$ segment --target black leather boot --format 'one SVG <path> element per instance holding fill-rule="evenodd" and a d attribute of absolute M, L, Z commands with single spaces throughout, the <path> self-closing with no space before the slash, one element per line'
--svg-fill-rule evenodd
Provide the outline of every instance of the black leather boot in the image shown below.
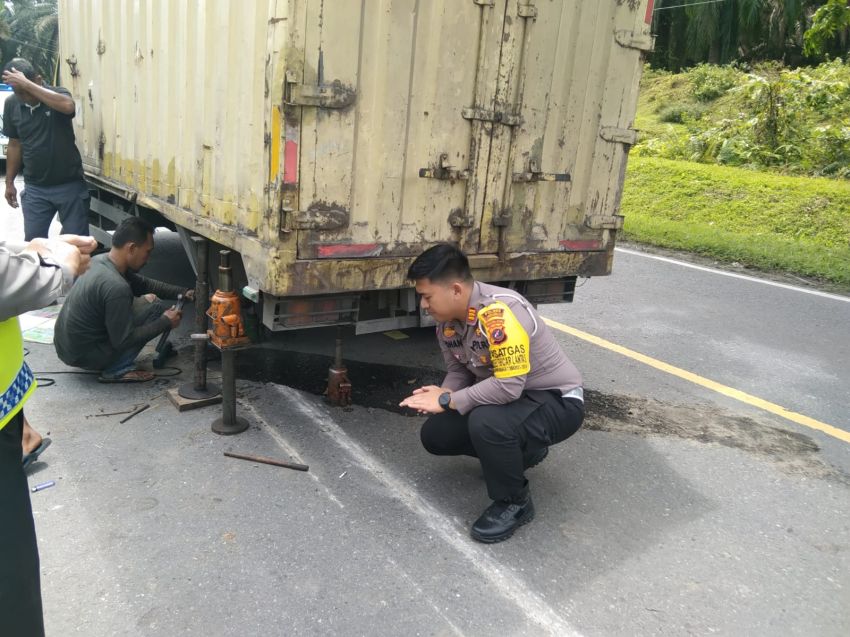
<path fill-rule="evenodd" d="M 535 511 L 531 497 L 526 486 L 521 493 L 509 500 L 494 501 L 481 515 L 471 528 L 471 535 L 473 539 L 485 543 L 496 543 L 510 538 L 518 527 L 533 520 Z"/>
<path fill-rule="evenodd" d="M 547 456 L 549 452 L 549 447 L 544 447 L 529 455 L 524 456 L 524 468 L 526 469 L 534 467 L 541 463 Z"/>

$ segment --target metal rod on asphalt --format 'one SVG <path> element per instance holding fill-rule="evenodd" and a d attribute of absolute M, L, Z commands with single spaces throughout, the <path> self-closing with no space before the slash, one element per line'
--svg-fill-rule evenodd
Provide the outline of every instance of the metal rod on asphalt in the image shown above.
<path fill-rule="evenodd" d="M 223 455 L 228 457 L 266 464 L 307 472 L 310 466 L 296 463 L 289 463 L 266 457 L 243 454 L 239 454 L 225 451 Z"/>
<path fill-rule="evenodd" d="M 146 410 L 150 407 L 150 404 L 146 404 L 135 410 L 123 419 L 119 421 L 119 424 L 123 424 L 132 418 Z"/>

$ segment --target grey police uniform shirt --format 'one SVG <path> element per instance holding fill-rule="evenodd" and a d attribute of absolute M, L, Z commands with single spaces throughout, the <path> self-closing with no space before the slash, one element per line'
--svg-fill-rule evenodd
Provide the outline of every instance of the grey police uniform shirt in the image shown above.
<path fill-rule="evenodd" d="M 27 249 L 27 244 L 0 239 L 0 322 L 25 312 L 45 307 L 69 290 L 74 280 L 74 276 L 67 268 L 60 265 L 48 255 L 42 256 L 35 252 Z"/>
<path fill-rule="evenodd" d="M 474 281 L 466 322 L 450 321 L 437 325 L 437 336 L 448 373 L 441 386 L 452 391 L 452 400 L 458 412 L 465 414 L 480 405 L 505 404 L 517 400 L 524 390 L 557 390 L 564 394 L 582 386 L 582 379 L 578 370 L 567 357 L 550 330 L 527 300 L 512 290 Z"/>

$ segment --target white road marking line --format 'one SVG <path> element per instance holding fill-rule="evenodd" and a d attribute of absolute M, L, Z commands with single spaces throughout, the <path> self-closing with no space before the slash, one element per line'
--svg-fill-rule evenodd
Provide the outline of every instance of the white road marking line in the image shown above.
<path fill-rule="evenodd" d="M 693 264 L 678 260 L 619 247 L 615 247 L 615 251 L 677 265 L 697 270 L 729 277 L 767 285 L 793 291 L 805 293 L 821 297 L 844 302 L 850 302 L 850 297 L 805 288 L 726 271 Z"/>
<path fill-rule="evenodd" d="M 253 417 L 272 438 L 281 449 L 298 463 L 303 464 L 307 464 L 283 437 L 277 429 L 264 420 L 252 404 L 240 401 L 240 406 L 251 413 Z M 308 471 L 307 473 L 324 491 L 326 496 L 340 508 L 345 509 L 344 504 L 324 485 L 316 474 Z"/>
<path fill-rule="evenodd" d="M 414 588 L 421 598 L 426 600 L 432 608 L 447 624 L 453 633 L 458 637 L 464 637 L 464 634 L 439 607 L 436 603 L 413 578 L 409 573 L 395 562 L 389 555 L 386 559 L 409 585 Z"/>
<path fill-rule="evenodd" d="M 298 392 L 288 387 L 276 385 L 275 389 L 304 415 L 316 423 L 316 431 L 324 433 L 347 452 L 367 471 L 387 488 L 389 492 L 423 521 L 429 527 L 462 556 L 507 599 L 517 605 L 529 621 L 539 626 L 543 633 L 559 637 L 576 636 L 581 634 L 562 617 L 520 578 L 480 548 L 441 511 L 422 498 L 406 481 L 396 476 L 390 468 L 382 464 L 338 426 L 329 413 L 322 413 Z"/>

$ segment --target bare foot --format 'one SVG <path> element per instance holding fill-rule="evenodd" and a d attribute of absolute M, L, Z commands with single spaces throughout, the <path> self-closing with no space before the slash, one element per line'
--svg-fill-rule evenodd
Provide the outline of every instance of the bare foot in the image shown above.
<path fill-rule="evenodd" d="M 23 444 L 22 442 L 23 455 L 28 455 L 37 448 L 42 442 L 43 438 L 38 432 L 31 427 L 26 417 L 24 417 Z"/>

